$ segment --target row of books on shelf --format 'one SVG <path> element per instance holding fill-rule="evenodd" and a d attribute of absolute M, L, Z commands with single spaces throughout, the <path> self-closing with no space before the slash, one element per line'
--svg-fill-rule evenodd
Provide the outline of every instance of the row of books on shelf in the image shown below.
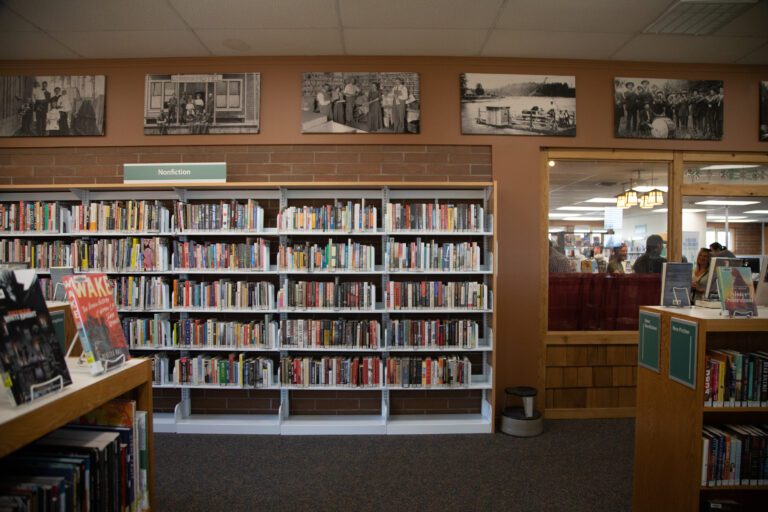
<path fill-rule="evenodd" d="M 117 307 L 139 310 L 152 310 L 176 308 L 196 308 L 273 310 L 277 308 L 290 311 L 314 308 L 334 310 L 339 309 L 374 310 L 376 302 L 376 285 L 368 282 L 308 281 L 289 281 L 275 293 L 275 285 L 269 282 L 237 281 L 226 279 L 203 281 L 174 279 L 170 282 L 161 277 L 135 276 L 125 276 L 110 280 Z M 385 306 L 390 310 L 411 309 L 455 309 L 484 310 L 490 308 L 492 294 L 487 285 L 477 282 L 400 281 L 390 282 L 385 297 Z"/>
<path fill-rule="evenodd" d="M 255 199 L 195 203 L 175 201 L 170 208 L 158 200 L 133 200 L 93 201 L 86 204 L 67 204 L 54 201 L 21 201 L 0 203 L 0 232 L 80 233 L 97 232 L 128 232 L 167 233 L 193 231 L 235 231 L 262 232 L 265 227 L 264 209 Z M 417 231 L 428 230 L 452 232 L 484 232 L 492 230 L 492 219 L 481 205 L 462 203 L 387 203 L 383 223 L 388 231 Z M 378 206 L 367 204 L 364 199 L 360 202 L 347 201 L 317 206 L 288 206 L 277 212 L 276 229 L 284 231 L 321 231 L 376 232 L 379 226 Z"/>
<path fill-rule="evenodd" d="M 724 350 L 709 350 L 705 357 L 705 406 L 716 407 L 763 407 L 768 406 L 768 351 L 743 352 L 722 349 Z"/>
<path fill-rule="evenodd" d="M 382 329 L 379 320 L 335 319 L 285 319 L 269 321 L 227 321 L 216 319 L 183 319 L 172 321 L 157 314 L 152 318 L 123 317 L 122 324 L 124 335 L 132 348 L 268 349 L 277 350 L 284 348 L 346 348 L 378 350 L 382 348 Z M 409 320 L 391 320 L 389 329 L 385 329 L 384 336 L 389 348 L 436 349 L 455 348 L 470 349 L 477 348 L 480 337 L 480 323 L 474 320 L 454 319 L 441 320 L 431 319 Z"/>
<path fill-rule="evenodd" d="M 457 231 L 478 231 L 482 232 L 486 230 L 486 220 L 484 208 L 477 204 L 449 204 L 433 203 L 386 203 L 386 228 L 390 230 L 434 230 Z"/>
<path fill-rule="evenodd" d="M 768 485 L 768 424 L 754 425 L 745 424 L 741 425 L 726 424 L 721 426 L 705 425 L 702 432 L 702 452 L 701 485 L 705 487 Z"/>
<path fill-rule="evenodd" d="M 87 238 L 71 241 L 35 241 L 27 239 L 0 239 L 0 263 L 25 263 L 31 268 L 44 270 L 59 266 L 71 266 L 80 271 L 134 272 L 141 271 L 227 270 L 249 270 L 265 272 L 270 270 L 270 241 L 261 238 L 243 243 L 185 242 L 171 242 L 162 237 L 141 238 L 128 237 L 97 239 Z M 277 271 L 334 271 L 339 270 L 369 272 L 375 271 L 376 247 L 348 240 L 339 244 L 330 239 L 323 245 L 311 243 L 280 245 L 276 257 Z M 389 271 L 453 271 L 466 272 L 479 271 L 481 267 L 481 248 L 476 242 L 438 244 L 434 241 L 402 243 L 390 239 L 388 254 L 384 256 Z"/>
<path fill-rule="evenodd" d="M 11 511 L 94 511 L 117 512 L 145 510 L 149 508 L 148 457 L 147 441 L 148 435 L 147 412 L 137 410 L 135 401 L 115 400 L 92 411 L 72 423 L 52 432 L 0 461 L 0 509 Z"/>
<path fill-rule="evenodd" d="M 455 356 L 387 358 L 382 365 L 382 359 L 376 355 L 352 357 L 335 356 L 313 357 L 281 357 L 277 365 L 279 371 L 275 374 L 275 362 L 270 358 L 231 353 L 227 355 L 202 355 L 172 359 L 165 354 L 155 355 L 153 359 L 153 381 L 156 385 L 215 386 L 225 386 L 255 388 L 265 388 L 277 386 L 324 387 L 381 387 L 385 385 L 395 387 L 468 387 L 471 383 L 472 364 L 468 358 Z"/>

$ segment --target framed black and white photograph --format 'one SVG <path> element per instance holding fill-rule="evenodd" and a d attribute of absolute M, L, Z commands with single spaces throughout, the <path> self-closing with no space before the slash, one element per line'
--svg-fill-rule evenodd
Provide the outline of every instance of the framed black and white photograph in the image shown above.
<path fill-rule="evenodd" d="M 214 73 L 203 74 L 146 75 L 145 84 L 144 135 L 184 135 L 260 133 L 260 73 Z"/>
<path fill-rule="evenodd" d="M 0 136 L 5 137 L 80 136 L 97 136 L 104 135 L 105 75 L 88 76 L 76 75 L 38 75 L 36 76 L 0 76 Z"/>
<path fill-rule="evenodd" d="M 302 133 L 420 133 L 420 82 L 418 73 L 399 72 L 308 72 L 302 74 Z"/>
<path fill-rule="evenodd" d="M 699 140 L 721 140 L 723 135 L 724 94 L 723 81 L 717 80 L 694 80 L 616 77 L 614 81 L 614 135 L 618 138 L 645 138 Z"/>
<path fill-rule="evenodd" d="M 461 120 L 462 134 L 521 135 L 576 136 L 576 89 L 574 76 L 461 73 L 460 78 L 461 106 Z"/>
<path fill-rule="evenodd" d="M 768 141 L 768 81 L 762 81 L 760 84 L 760 129 L 759 136 L 761 141 Z"/>

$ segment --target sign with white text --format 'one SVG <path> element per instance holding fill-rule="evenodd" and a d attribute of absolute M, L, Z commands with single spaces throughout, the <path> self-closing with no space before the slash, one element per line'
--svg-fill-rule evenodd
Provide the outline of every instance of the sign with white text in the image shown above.
<path fill-rule="evenodd" d="M 226 182 L 226 162 L 205 162 L 203 163 L 158 163 L 124 164 L 124 183 L 136 184 L 141 183 L 222 183 Z"/>

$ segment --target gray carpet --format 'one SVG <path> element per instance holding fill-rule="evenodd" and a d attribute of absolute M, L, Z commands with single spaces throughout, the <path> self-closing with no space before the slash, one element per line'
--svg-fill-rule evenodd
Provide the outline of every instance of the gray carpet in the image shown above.
<path fill-rule="evenodd" d="M 545 435 L 530 439 L 515 439 L 504 435 L 428 436 L 334 436 L 330 437 L 228 436 L 155 434 L 157 510 L 164 512 L 227 511 L 386 511 L 399 510 L 438 511 L 560 511 L 619 512 L 631 509 L 634 420 L 547 421 Z"/>

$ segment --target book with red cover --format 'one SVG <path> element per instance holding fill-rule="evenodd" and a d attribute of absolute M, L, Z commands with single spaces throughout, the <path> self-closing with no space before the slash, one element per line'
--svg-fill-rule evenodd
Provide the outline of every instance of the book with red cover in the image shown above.
<path fill-rule="evenodd" d="M 100 370 L 98 363 L 114 361 L 122 356 L 127 360 L 130 356 L 118 314 L 111 287 L 106 275 L 101 273 L 64 276 L 63 282 L 78 330 L 84 354 L 90 363 L 97 363 L 96 370 Z"/>

